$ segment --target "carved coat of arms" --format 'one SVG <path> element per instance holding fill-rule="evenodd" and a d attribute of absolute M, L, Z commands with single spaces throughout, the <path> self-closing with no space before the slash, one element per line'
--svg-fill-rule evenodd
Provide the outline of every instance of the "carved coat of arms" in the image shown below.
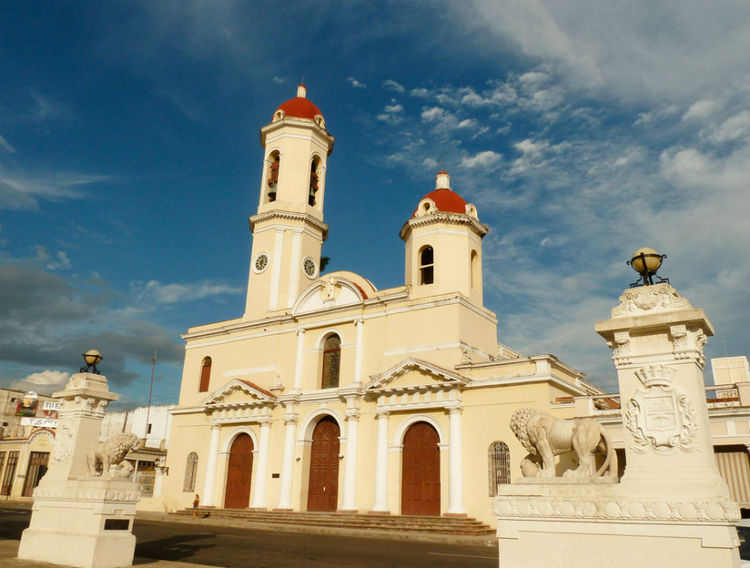
<path fill-rule="evenodd" d="M 646 388 L 637 390 L 624 405 L 624 423 L 633 438 L 635 451 L 642 453 L 650 448 L 659 453 L 671 452 L 678 448 L 684 451 L 695 451 L 689 446 L 694 438 L 697 426 L 695 412 L 689 403 L 687 396 L 670 382 L 663 369 L 651 369 L 641 371 L 640 376 Z"/>

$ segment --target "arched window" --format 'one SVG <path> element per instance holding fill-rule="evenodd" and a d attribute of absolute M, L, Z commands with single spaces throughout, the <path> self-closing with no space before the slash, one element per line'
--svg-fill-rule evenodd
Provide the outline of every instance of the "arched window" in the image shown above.
<path fill-rule="evenodd" d="M 337 388 L 339 384 L 341 345 L 341 341 L 338 335 L 332 334 L 325 339 L 323 347 L 322 384 L 322 389 L 333 388 Z"/>
<path fill-rule="evenodd" d="M 506 484 L 510 483 L 510 458 L 508 446 L 503 441 L 496 441 L 489 445 L 488 455 L 489 477 L 489 496 L 493 497 L 497 496 L 497 488 L 499 484 Z"/>
<path fill-rule="evenodd" d="M 186 461 L 185 474 L 183 486 L 183 492 L 193 492 L 195 488 L 198 460 L 198 454 L 195 452 L 190 452 L 187 457 Z"/>
<path fill-rule="evenodd" d="M 420 285 L 426 285 L 434 283 L 434 254 L 432 246 L 427 246 L 422 248 L 419 254 L 419 274 L 420 276 L 419 281 Z"/>
<path fill-rule="evenodd" d="M 480 272 L 479 259 L 478 254 L 476 250 L 472 250 L 470 259 L 471 281 L 471 288 L 474 289 L 478 288 L 480 283 Z"/>
<path fill-rule="evenodd" d="M 311 168 L 309 185 L 308 204 L 313 207 L 316 203 L 316 195 L 319 188 L 319 179 L 318 170 L 319 160 L 316 156 L 311 163 Z"/>
<path fill-rule="evenodd" d="M 212 361 L 210 357 L 205 357 L 202 362 L 200 380 L 199 392 L 208 392 L 210 377 Z"/>
<path fill-rule="evenodd" d="M 280 157 L 279 152 L 273 152 L 269 158 L 270 162 L 268 170 L 267 189 L 267 202 L 271 202 L 276 201 L 279 175 Z"/>

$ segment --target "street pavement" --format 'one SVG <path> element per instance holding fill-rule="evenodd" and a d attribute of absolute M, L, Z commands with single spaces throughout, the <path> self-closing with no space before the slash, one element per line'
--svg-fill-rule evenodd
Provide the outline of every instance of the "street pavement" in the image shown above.
<path fill-rule="evenodd" d="M 492 539 L 472 537 L 459 537 L 397 533 L 366 535 L 338 530 L 335 534 L 310 528 L 293 528 L 282 530 L 244 526 L 240 523 L 226 523 L 210 519 L 183 518 L 178 521 L 159 513 L 138 513 L 134 527 L 137 540 L 134 566 L 153 568 L 243 568 L 248 567 L 259 568 L 294 567 L 303 568 L 348 567 L 367 568 L 398 567 L 421 568 L 489 568 L 498 566 L 497 548 Z M 0 566 L 10 568 L 50 567 L 54 565 L 15 559 L 22 530 L 29 524 L 30 512 L 26 509 L 10 509 L 0 503 Z"/>

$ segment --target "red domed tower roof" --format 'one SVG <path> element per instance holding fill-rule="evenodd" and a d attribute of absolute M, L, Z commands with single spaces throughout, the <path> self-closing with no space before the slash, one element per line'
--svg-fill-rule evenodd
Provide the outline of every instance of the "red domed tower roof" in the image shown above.
<path fill-rule="evenodd" d="M 458 194 L 449 188 L 449 176 L 447 172 L 441 171 L 436 176 L 436 184 L 437 188 L 420 199 L 420 203 L 425 199 L 429 199 L 433 201 L 438 211 L 463 214 L 466 214 L 466 210 L 467 202 Z M 419 207 L 418 205 L 411 217 L 415 217 Z"/>
<path fill-rule="evenodd" d="M 323 116 L 321 111 L 313 102 L 306 98 L 306 86 L 301 83 L 298 87 L 297 97 L 291 99 L 281 104 L 278 108 L 276 112 L 280 110 L 284 111 L 285 115 L 288 116 L 313 120 L 317 114 Z"/>

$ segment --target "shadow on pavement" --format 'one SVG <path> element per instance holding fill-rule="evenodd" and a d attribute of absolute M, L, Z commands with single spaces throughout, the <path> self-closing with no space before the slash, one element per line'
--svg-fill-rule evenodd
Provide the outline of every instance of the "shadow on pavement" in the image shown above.
<path fill-rule="evenodd" d="M 145 564 L 155 560 L 182 561 L 192 558 L 195 554 L 206 549 L 215 548 L 215 544 L 207 543 L 201 544 L 197 542 L 213 536 L 209 533 L 195 533 L 197 534 L 179 535 L 156 540 L 142 541 L 144 535 L 137 535 L 137 542 L 135 550 L 135 554 L 134 565 Z"/>

